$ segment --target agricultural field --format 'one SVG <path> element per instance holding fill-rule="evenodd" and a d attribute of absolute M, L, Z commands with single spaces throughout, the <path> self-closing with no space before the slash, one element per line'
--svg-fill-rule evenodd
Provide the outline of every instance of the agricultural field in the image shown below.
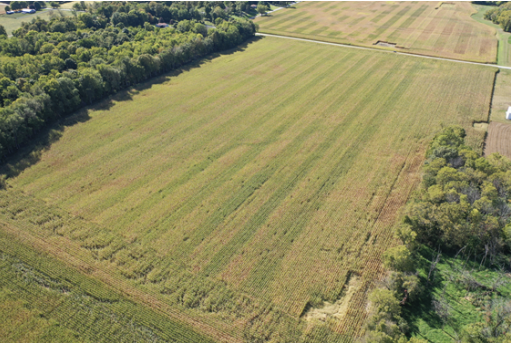
<path fill-rule="evenodd" d="M 511 159 L 511 121 L 505 118 L 505 114 L 509 106 L 511 106 L 511 71 L 506 69 L 500 69 L 495 79 L 494 92 L 491 105 L 491 112 L 489 125 L 481 124 L 481 128 L 488 131 L 488 135 L 486 140 L 484 153 L 486 156 L 496 152 Z M 474 19 L 491 27 L 494 28 L 496 36 L 499 40 L 498 49 L 498 65 L 511 66 L 511 33 L 504 32 L 501 27 L 483 18 L 484 13 L 493 6 L 473 5 L 477 9 L 477 13 L 473 15 Z"/>
<path fill-rule="evenodd" d="M 493 153 L 498 153 L 511 159 L 511 125 L 506 123 L 494 122 L 490 122 L 488 126 L 488 136 L 486 140 L 485 149 L 484 153 L 487 156 Z"/>
<path fill-rule="evenodd" d="M 32 14 L 18 13 L 9 15 L 0 13 L 0 24 L 4 26 L 9 37 L 15 29 L 21 28 L 22 22 L 29 22 L 34 18 L 38 17 L 45 20 L 50 20 L 54 16 L 68 16 L 72 15 L 72 11 L 63 10 L 45 9 Z"/>
<path fill-rule="evenodd" d="M 0 334 L 3 342 L 161 342 L 175 341 L 195 343 L 213 341 L 197 333 L 190 327 L 172 321 L 167 317 L 144 306 L 135 304 L 120 293 L 110 289 L 90 276 L 85 276 L 53 258 L 40 254 L 30 246 L 20 243 L 18 237 L 8 234 L 9 229 L 0 222 L 0 317 Z"/>
<path fill-rule="evenodd" d="M 473 127 L 474 122 L 487 121 L 496 68 L 492 68 L 270 38 L 260 38 L 234 51 L 206 59 L 81 111 L 40 136 L 38 144 L 12 158 L 3 170 L 10 177 L 0 200 L 0 227 L 51 255 L 150 308 L 164 312 L 170 319 L 189 326 L 219 342 L 351 342 L 359 334 L 366 315 L 367 291 L 382 274 L 381 254 L 396 242 L 392 232 L 399 211 L 418 182 L 427 144 L 442 125 L 459 124 L 468 131 L 467 143 L 480 151 L 485 133 Z"/>
<path fill-rule="evenodd" d="M 511 103 L 511 70 L 500 69 L 495 80 L 494 92 L 491 105 L 491 112 L 489 126 L 483 123 L 474 125 L 481 125 L 483 129 L 488 131 L 488 135 L 486 141 L 484 154 L 487 156 L 492 153 L 496 152 L 511 159 L 511 121 L 506 119 L 506 112 Z"/>
<path fill-rule="evenodd" d="M 255 20 L 260 26 L 260 32 L 364 46 L 377 47 L 405 52 L 487 63 L 496 63 L 497 41 L 494 28 L 474 20 L 471 16 L 476 11 L 469 2 L 302 2 L 289 8 L 281 10 L 265 17 L 259 17 Z"/>

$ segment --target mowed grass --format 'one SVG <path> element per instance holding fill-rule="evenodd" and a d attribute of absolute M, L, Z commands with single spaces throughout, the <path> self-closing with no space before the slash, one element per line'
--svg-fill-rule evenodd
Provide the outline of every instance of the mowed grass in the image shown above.
<path fill-rule="evenodd" d="M 306 309 L 343 298 L 349 283 L 351 290 L 341 317 L 322 326 L 338 334 L 333 341 L 353 341 L 366 317 L 366 291 L 382 271 L 381 258 L 383 251 L 395 243 L 392 231 L 398 212 L 417 183 L 426 145 L 442 125 L 459 124 L 467 129 L 469 144 L 480 150 L 484 134 L 472 128 L 473 121 L 487 120 L 495 69 L 271 38 L 264 38 L 250 43 L 243 50 L 225 54 L 106 101 L 69 119 L 74 123 L 62 127 L 61 137 L 50 146 L 26 158 L 21 155 L 9 162 L 11 188 L 5 191 L 0 219 L 34 236 L 65 238 L 83 246 L 101 269 L 172 306 L 177 313 L 225 332 L 227 341 L 257 341 L 257 337 L 287 337 L 293 343 L 306 336 L 308 341 L 326 341 L 303 322 Z"/>
<path fill-rule="evenodd" d="M 4 13 L 0 12 L 0 25 L 3 25 L 8 35 L 11 36 L 13 31 L 21 27 L 22 22 L 30 22 L 34 18 L 38 17 L 45 20 L 49 21 L 52 17 L 52 15 L 61 16 L 68 16 L 72 15 L 72 11 L 62 11 L 51 9 L 44 9 L 33 14 L 17 13 L 8 15 Z"/>
<path fill-rule="evenodd" d="M 484 19 L 484 13 L 490 9 L 495 7 L 494 6 L 478 5 L 473 5 L 477 12 L 478 13 L 474 13 L 472 17 L 479 22 L 489 26 L 493 28 L 496 36 L 498 40 L 498 46 L 497 63 L 500 65 L 511 66 L 511 33 L 507 32 L 504 32 L 500 26 L 493 23 L 492 21 Z"/>
<path fill-rule="evenodd" d="M 419 54 L 490 63 L 496 63 L 497 47 L 497 40 L 493 29 L 471 18 L 471 14 L 476 11 L 469 2 L 453 2 L 439 6 L 440 2 L 302 2 L 292 7 L 278 11 L 267 17 L 259 17 L 254 21 L 259 24 L 261 32 L 349 44 L 379 47 L 374 45 L 379 41 L 394 43 L 397 47 L 384 48 Z"/>
<path fill-rule="evenodd" d="M 491 113 L 490 121 L 494 121 L 509 124 L 511 121 L 506 119 L 506 112 L 511 104 L 511 70 L 501 69 L 497 75 L 495 84 L 494 95 L 492 100 Z"/>
<path fill-rule="evenodd" d="M 60 8 L 65 9 L 73 9 L 73 5 L 76 3 L 83 2 L 81 1 L 71 1 L 61 4 Z M 88 5 L 92 3 L 91 1 L 83 1 L 84 3 Z"/>

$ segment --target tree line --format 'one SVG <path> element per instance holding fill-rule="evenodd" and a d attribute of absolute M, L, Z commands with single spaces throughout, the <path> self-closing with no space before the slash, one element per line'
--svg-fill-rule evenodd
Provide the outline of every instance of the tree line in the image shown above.
<path fill-rule="evenodd" d="M 91 104 L 121 90 L 152 77 L 168 72 L 210 53 L 235 47 L 255 35 L 256 25 L 250 21 L 230 16 L 216 19 L 216 27 L 207 29 L 202 17 L 193 18 L 193 13 L 199 11 L 185 3 L 174 3 L 170 6 L 159 3 L 125 3 L 101 2 L 88 7 L 87 11 L 72 17 L 57 16 L 48 21 L 38 18 L 25 23 L 8 38 L 6 34 L 0 34 L 0 159 L 4 158 L 25 143 L 46 124 L 69 114 L 83 106 Z M 177 20 L 170 27 L 161 29 L 151 24 L 151 13 L 144 10 L 148 7 L 156 14 L 162 14 L 155 10 L 160 7 L 186 9 L 188 19 Z M 126 22 L 117 20 L 124 14 L 128 15 Z"/>
<path fill-rule="evenodd" d="M 511 225 L 509 225 L 511 214 L 509 203 L 511 196 L 511 161 L 497 154 L 492 154 L 486 158 L 481 156 L 469 147 L 464 145 L 465 132 L 462 128 L 448 127 L 435 137 L 428 152 L 426 164 L 423 169 L 423 179 L 420 191 L 409 203 L 403 222 L 414 231 L 419 242 L 432 247 L 440 247 L 445 251 L 457 251 L 462 248 L 469 254 L 476 256 L 485 256 L 493 264 L 505 253 L 509 253 L 511 248 Z"/>
<path fill-rule="evenodd" d="M 26 8 L 34 9 L 34 10 L 38 11 L 44 8 L 46 8 L 46 2 L 44 1 L 29 1 L 31 2 L 23 1 L 11 1 L 9 5 L 5 6 L 5 11 L 9 11 L 11 10 L 15 11 L 20 10 Z"/>
<path fill-rule="evenodd" d="M 405 209 L 403 219 L 396 229 L 397 237 L 402 244 L 387 250 L 384 255 L 384 264 L 389 272 L 383 282 L 383 287 L 376 288 L 369 295 L 373 310 L 366 326 L 366 335 L 362 340 L 368 342 L 408 342 L 406 335 L 410 326 L 401 314 L 404 305 L 416 306 L 421 300 L 421 295 L 431 284 L 432 274 L 440 260 L 441 251 L 447 255 L 462 256 L 466 262 L 471 258 L 480 266 L 499 268 L 510 265 L 511 241 L 511 161 L 497 154 L 484 158 L 464 144 L 465 131 L 461 128 L 449 126 L 443 129 L 432 141 L 427 153 L 427 159 L 422 169 L 423 176 L 420 188 L 411 198 Z M 491 298 L 486 306 L 487 312 L 485 322 L 472 323 L 461 328 L 460 342 L 507 342 L 511 337 L 511 306 L 509 299 Z M 498 288 L 502 286 L 501 279 L 490 288 L 477 281 L 469 271 L 463 270 L 448 276 L 448 282 L 459 284 L 468 290 L 482 289 L 488 295 L 500 293 Z M 422 259 L 420 249 L 439 252 L 431 262 L 430 270 L 422 275 L 418 272 L 418 262 Z M 434 300 L 432 306 L 438 316 L 447 321 L 450 315 L 446 301 Z M 498 301 L 506 301 L 510 306 L 500 306 Z M 421 339 L 412 338 L 410 342 L 427 342 Z"/>
<path fill-rule="evenodd" d="M 506 32 L 511 32 L 511 3 L 509 2 L 496 2 L 496 6 L 498 3 L 498 7 L 492 8 L 485 12 L 484 19 L 491 20 L 495 24 L 500 25 L 502 29 Z"/>

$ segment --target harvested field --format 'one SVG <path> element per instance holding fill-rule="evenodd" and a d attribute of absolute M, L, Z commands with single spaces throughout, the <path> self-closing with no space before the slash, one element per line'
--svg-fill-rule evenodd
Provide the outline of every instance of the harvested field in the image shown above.
<path fill-rule="evenodd" d="M 490 122 L 488 129 L 488 135 L 486 141 L 484 155 L 487 156 L 493 153 L 498 153 L 506 157 L 511 159 L 511 124 L 508 124 L 496 122 Z"/>
<path fill-rule="evenodd" d="M 260 26 L 260 32 L 365 46 L 376 46 L 393 49 L 395 47 L 377 44 L 378 41 L 396 43 L 396 48 L 405 52 L 490 63 L 496 63 L 497 47 L 497 40 L 494 29 L 471 18 L 471 14 L 476 12 L 469 2 L 448 2 L 438 6 L 439 2 L 302 2 L 292 7 L 275 12 L 271 16 L 259 17 L 255 20 Z"/>
<path fill-rule="evenodd" d="M 271 38 L 263 38 L 249 44 L 240 51 L 228 53 L 126 92 L 71 117 L 61 129 L 48 133 L 57 139 L 49 146 L 43 146 L 28 156 L 18 155 L 9 162 L 10 186 L 0 197 L 0 219 L 12 233 L 40 242 L 37 247 L 59 256 L 80 256 L 76 260 L 66 257 L 71 265 L 130 295 L 135 300 L 154 308 L 216 340 L 232 342 L 264 340 L 323 342 L 327 330 L 333 342 L 353 342 L 366 317 L 366 291 L 382 273 L 381 255 L 394 241 L 392 229 L 400 209 L 417 183 L 426 145 L 441 126 L 456 123 L 466 128 L 468 144 L 480 149 L 484 133 L 472 128 L 472 122 L 487 120 L 495 69 Z M 329 319 L 323 324 L 305 320 L 312 314 Z M 325 301 L 338 307 L 325 309 Z"/>

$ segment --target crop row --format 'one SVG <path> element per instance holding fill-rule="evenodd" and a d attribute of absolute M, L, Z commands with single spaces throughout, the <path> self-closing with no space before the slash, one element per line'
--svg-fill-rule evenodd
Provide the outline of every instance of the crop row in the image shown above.
<path fill-rule="evenodd" d="M 226 340 L 288 337 L 320 341 L 327 333 L 304 322 L 306 309 L 321 307 L 323 301 L 342 301 L 348 287 L 355 287 L 342 316 L 327 326 L 339 335 L 336 340 L 348 340 L 359 331 L 365 316 L 366 292 L 382 274 L 381 255 L 394 241 L 392 228 L 399 209 L 418 180 L 417 169 L 422 162 L 425 145 L 440 126 L 455 123 L 467 128 L 467 142 L 477 148 L 483 137 L 471 127 L 473 121 L 487 116 L 494 70 L 445 62 L 420 60 L 391 55 L 268 38 L 264 38 L 247 46 L 245 51 L 221 56 L 194 69 L 172 76 L 163 83 L 147 85 L 113 102 L 106 110 L 100 106 L 88 111 L 89 120 L 65 127 L 61 138 L 40 155 L 39 161 L 8 182 L 13 186 L 0 201 L 0 216 L 39 237 L 62 236 L 82 246 L 81 256 L 91 256 L 97 268 L 142 297 L 146 293 L 189 322 L 195 322 L 198 330 L 215 330 L 226 335 Z"/>
<path fill-rule="evenodd" d="M 442 6 L 437 8 L 435 3 L 402 3 L 398 4 L 353 2 L 346 6 L 343 2 L 327 7 L 322 7 L 315 3 L 299 3 L 294 10 L 288 9 L 277 12 L 270 16 L 256 19 L 262 32 L 314 39 L 368 46 L 372 46 L 378 41 L 397 43 L 397 48 L 407 52 L 483 62 L 496 62 L 497 41 L 491 28 L 476 22 L 470 17 L 474 10 L 469 3 L 457 3 L 451 6 Z"/>

